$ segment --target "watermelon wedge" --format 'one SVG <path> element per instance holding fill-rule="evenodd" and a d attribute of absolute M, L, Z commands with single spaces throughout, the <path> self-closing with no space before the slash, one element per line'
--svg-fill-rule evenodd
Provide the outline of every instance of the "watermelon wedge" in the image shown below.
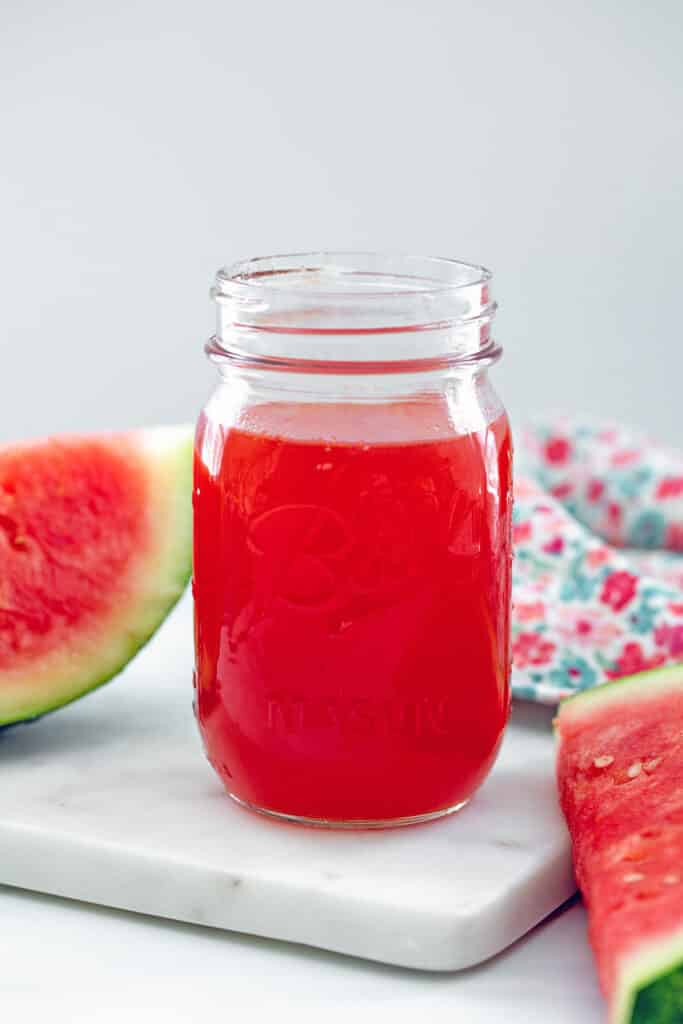
<path fill-rule="evenodd" d="M 609 1001 L 611 1024 L 681 1024 L 683 1020 L 683 665 L 640 674 L 578 695 L 562 704 L 555 724 L 559 740 L 557 767 L 560 800 L 572 838 L 576 876 L 588 909 L 589 931 L 597 962 L 602 987 Z"/>
<path fill-rule="evenodd" d="M 185 589 L 191 571 L 191 428 L 162 427 L 123 434 L 63 437 L 0 447 L 0 725 L 32 719 L 80 697 L 113 677 L 149 639 Z"/>

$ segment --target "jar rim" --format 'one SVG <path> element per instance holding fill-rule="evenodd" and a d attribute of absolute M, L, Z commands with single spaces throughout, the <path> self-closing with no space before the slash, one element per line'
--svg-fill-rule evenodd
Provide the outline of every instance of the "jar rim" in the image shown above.
<path fill-rule="evenodd" d="M 409 256 L 369 250 L 313 250 L 247 258 L 219 268 L 211 297 L 219 301 L 244 294 L 249 288 L 262 295 L 271 292 L 301 297 L 301 282 L 293 285 L 293 275 L 328 275 L 339 287 L 316 287 L 312 289 L 317 298 L 338 298 L 341 293 L 350 298 L 363 299 L 373 295 L 406 297 L 444 294 L 487 285 L 492 280 L 492 272 L 482 265 L 450 257 Z M 393 287 L 347 287 L 350 278 L 361 277 L 373 276 L 395 281 Z M 412 282 L 413 286 L 398 287 L 398 280 Z M 433 272 L 430 276 L 416 273 L 420 269 Z M 374 263 L 382 265 L 383 269 L 373 268 Z"/>

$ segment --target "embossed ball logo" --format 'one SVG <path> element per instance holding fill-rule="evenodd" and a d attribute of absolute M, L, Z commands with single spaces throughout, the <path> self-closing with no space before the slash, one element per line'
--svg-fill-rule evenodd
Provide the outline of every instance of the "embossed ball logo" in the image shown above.
<path fill-rule="evenodd" d="M 340 565 L 352 548 L 352 536 L 348 526 L 337 512 L 329 508 L 308 504 L 290 504 L 271 509 L 252 521 L 248 529 L 247 545 L 268 569 L 278 595 L 292 605 L 304 608 L 317 608 L 334 603 L 339 587 Z"/>
<path fill-rule="evenodd" d="M 259 560 L 259 576 L 278 597 L 294 607 L 305 609 L 328 609 L 339 607 L 359 598 L 373 602 L 393 600 L 410 589 L 420 568 L 424 569 L 425 550 L 432 538 L 428 534 L 416 531 L 410 505 L 394 493 L 378 493 L 370 489 L 360 496 L 356 506 L 347 519 L 336 510 L 311 504 L 289 504 L 269 510 L 253 520 L 248 528 L 247 543 L 250 550 Z M 425 503 L 431 512 L 436 512 L 432 498 L 427 496 Z"/>

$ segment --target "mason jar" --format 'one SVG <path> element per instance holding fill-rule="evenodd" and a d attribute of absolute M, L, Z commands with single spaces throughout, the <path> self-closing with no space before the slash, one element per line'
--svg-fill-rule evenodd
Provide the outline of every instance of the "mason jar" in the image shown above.
<path fill-rule="evenodd" d="M 196 436 L 194 492 L 195 711 L 209 759 L 232 798 L 254 810 L 297 822 L 340 827 L 382 827 L 419 822 L 456 811 L 467 802 L 492 767 L 509 713 L 511 443 L 508 419 L 488 375 L 501 350 L 492 338 L 491 274 L 482 267 L 454 260 L 349 252 L 315 252 L 253 259 L 219 270 L 213 291 L 218 328 L 205 349 L 218 371 L 217 387 L 200 415 Z"/>

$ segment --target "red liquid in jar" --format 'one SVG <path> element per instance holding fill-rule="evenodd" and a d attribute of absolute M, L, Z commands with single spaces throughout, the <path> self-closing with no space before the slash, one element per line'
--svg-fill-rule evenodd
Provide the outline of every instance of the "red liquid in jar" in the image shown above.
<path fill-rule="evenodd" d="M 508 715 L 510 558 L 511 446 L 508 423 L 504 415 L 475 433 L 455 434 L 444 405 L 427 401 L 370 406 L 279 403 L 254 407 L 238 427 L 222 427 L 204 415 L 198 427 L 195 463 L 195 545 L 196 713 L 209 757 L 231 794 L 262 809 L 331 821 L 385 820 L 431 813 L 462 803 L 476 790 L 493 763 Z"/>

